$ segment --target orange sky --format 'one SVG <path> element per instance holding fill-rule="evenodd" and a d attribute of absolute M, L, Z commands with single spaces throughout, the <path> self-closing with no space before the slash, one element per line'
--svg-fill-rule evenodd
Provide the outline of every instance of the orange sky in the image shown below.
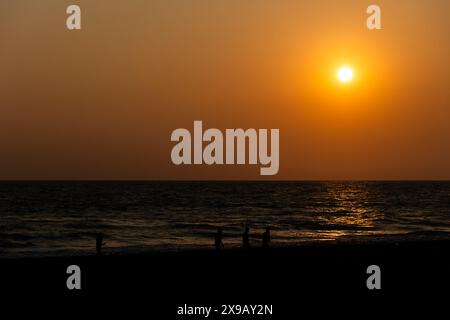
<path fill-rule="evenodd" d="M 193 120 L 202 120 L 205 128 L 280 128 L 280 172 L 271 179 L 450 179 L 450 22 L 448 18 L 450 3 L 444 0 L 348 1 L 322 0 L 312 1 L 290 0 L 253 1 L 231 0 L 200 0 L 60 1 L 40 0 L 6 1 L 0 0 L 0 179 L 261 179 L 258 166 L 173 166 L 170 157 L 171 148 L 170 133 L 177 128 L 192 128 Z M 376 2 L 382 7 L 383 31 L 369 31 L 366 27 L 366 6 Z M 82 31 L 68 31 L 65 26 L 66 7 L 75 2 L 82 8 Z M 336 69 L 343 64 L 351 65 L 355 72 L 355 81 L 344 86 L 336 82 Z"/>

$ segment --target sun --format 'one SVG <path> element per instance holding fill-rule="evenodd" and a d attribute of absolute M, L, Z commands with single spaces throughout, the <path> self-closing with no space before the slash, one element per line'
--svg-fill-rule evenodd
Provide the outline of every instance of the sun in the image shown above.
<path fill-rule="evenodd" d="M 346 66 L 339 68 L 337 75 L 340 82 L 346 83 L 351 81 L 353 78 L 353 73 L 352 69 Z"/>

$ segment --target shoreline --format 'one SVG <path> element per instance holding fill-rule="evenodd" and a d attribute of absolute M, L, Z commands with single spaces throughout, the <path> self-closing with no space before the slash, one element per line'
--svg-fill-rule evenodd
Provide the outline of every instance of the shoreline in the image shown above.
<path fill-rule="evenodd" d="M 157 257 L 170 257 L 209 256 L 211 255 L 219 257 L 247 256 L 250 257 L 254 256 L 275 255 L 287 256 L 291 255 L 308 256 L 314 255 L 319 256 L 347 254 L 361 257 L 372 255 L 387 255 L 395 253 L 403 253 L 407 255 L 413 255 L 415 250 L 419 254 L 425 254 L 424 250 L 434 249 L 436 251 L 444 253 L 446 247 L 450 249 L 450 239 L 443 240 L 406 240 L 391 242 L 379 242 L 375 241 L 366 243 L 360 242 L 355 243 L 350 241 L 321 241 L 304 244 L 280 245 L 276 245 L 269 248 L 255 247 L 248 249 L 240 247 L 226 247 L 222 250 L 217 250 L 212 246 L 187 249 L 182 249 L 176 248 L 169 250 L 152 249 L 127 252 L 123 251 L 109 251 L 104 247 L 105 253 L 98 257 L 94 251 L 90 253 L 51 255 L 14 257 L 0 257 L 0 261 L 5 262 L 38 262 L 44 260 L 48 261 L 69 260 L 86 260 L 99 261 Z"/>
<path fill-rule="evenodd" d="M 443 243 L 450 243 L 450 233 L 442 231 L 420 231 L 416 232 L 382 235 L 368 235 L 338 238 L 334 240 L 330 239 L 298 241 L 290 243 L 274 242 L 269 250 L 282 252 L 307 251 L 314 248 L 320 249 L 325 247 L 334 248 L 366 247 L 366 248 L 383 246 L 387 248 L 394 246 L 420 246 L 436 244 L 440 246 Z M 205 253 L 217 252 L 212 243 L 211 245 L 163 246 L 162 247 L 150 246 L 110 247 L 104 245 L 103 249 L 105 257 L 116 257 L 139 256 L 162 254 L 185 254 L 207 252 Z M 20 254 L 7 254 L 3 256 L 0 251 L 0 261 L 15 260 L 73 258 L 88 258 L 96 256 L 94 242 L 91 250 L 74 251 L 72 252 L 62 250 L 53 254 L 49 252 L 44 253 Z M 249 249 L 244 249 L 235 243 L 232 246 L 225 244 L 224 252 L 245 252 L 249 253 L 262 251 L 264 250 L 259 243 Z"/>

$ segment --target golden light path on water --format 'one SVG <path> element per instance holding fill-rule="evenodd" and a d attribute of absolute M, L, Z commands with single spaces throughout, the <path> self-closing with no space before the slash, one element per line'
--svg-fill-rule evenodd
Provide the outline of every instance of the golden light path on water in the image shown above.
<path fill-rule="evenodd" d="M 323 209 L 322 213 L 316 215 L 314 219 L 319 224 L 324 226 L 324 230 L 288 231 L 282 231 L 283 235 L 289 238 L 310 239 L 314 241 L 331 241 L 346 237 L 376 235 L 383 235 L 387 233 L 385 230 L 375 230 L 376 222 L 384 219 L 384 213 L 369 209 L 366 205 L 369 201 L 369 191 L 365 190 L 360 187 L 352 187 L 345 184 L 340 187 L 329 188 L 326 193 L 329 200 L 329 210 Z M 388 234 L 394 234 L 398 232 L 394 231 Z M 329 226 L 329 230 L 325 229 Z"/>

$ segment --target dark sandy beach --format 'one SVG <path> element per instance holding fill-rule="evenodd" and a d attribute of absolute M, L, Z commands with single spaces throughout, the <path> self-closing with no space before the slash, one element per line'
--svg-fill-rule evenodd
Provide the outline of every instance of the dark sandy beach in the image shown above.
<path fill-rule="evenodd" d="M 178 305 L 189 303 L 217 304 L 230 303 L 257 303 L 274 304 L 278 313 L 294 314 L 300 303 L 306 308 L 327 301 L 354 299 L 368 303 L 382 299 L 388 303 L 407 297 L 418 299 L 424 303 L 429 299 L 436 301 L 446 298 L 442 293 L 450 284 L 448 252 L 450 247 L 450 240 L 390 243 L 352 244 L 324 244 L 279 248 L 243 250 L 233 249 L 218 252 L 214 250 L 202 250 L 171 252 L 151 252 L 143 254 L 43 258 L 9 259 L 2 260 L 0 270 L 2 287 L 13 296 L 40 298 L 49 296 L 61 298 L 84 297 L 91 301 L 102 298 L 135 301 L 147 301 L 151 307 L 164 313 L 172 313 Z M 66 287 L 66 268 L 73 264 L 80 265 L 82 272 L 82 291 L 69 291 Z M 373 264 L 380 265 L 382 290 L 368 290 L 366 286 L 366 268 Z"/>

